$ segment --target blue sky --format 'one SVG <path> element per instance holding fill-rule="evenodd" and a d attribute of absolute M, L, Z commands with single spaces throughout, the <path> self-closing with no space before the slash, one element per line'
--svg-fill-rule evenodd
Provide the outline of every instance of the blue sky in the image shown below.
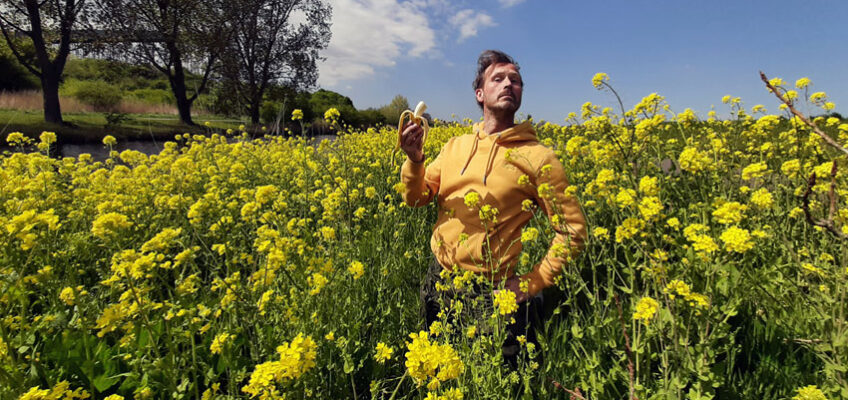
<path fill-rule="evenodd" d="M 420 99 L 426 102 L 434 118 L 480 118 L 471 86 L 479 53 L 488 48 L 501 49 L 518 61 L 526 85 L 520 113 L 561 124 L 569 111 L 579 112 L 580 105 L 587 101 L 606 106 L 616 106 L 613 95 L 593 89 L 590 78 L 597 72 L 606 72 L 628 108 L 653 91 L 664 96 L 676 113 L 690 107 L 703 118 L 713 105 L 720 115 L 727 115 L 728 107 L 720 102 L 724 94 L 741 97 L 747 109 L 761 103 L 771 112 L 777 112 L 777 100 L 766 91 L 758 76 L 759 70 L 792 83 L 800 77 L 810 77 L 813 91 L 826 91 L 840 113 L 848 114 L 848 30 L 844 20 L 848 13 L 848 1 L 728 1 L 648 0 L 612 1 L 521 0 L 456 1 L 436 0 L 330 0 L 334 7 L 333 38 L 320 68 L 319 86 L 350 96 L 358 110 L 387 104 L 396 93 L 406 96 L 413 107 Z"/>

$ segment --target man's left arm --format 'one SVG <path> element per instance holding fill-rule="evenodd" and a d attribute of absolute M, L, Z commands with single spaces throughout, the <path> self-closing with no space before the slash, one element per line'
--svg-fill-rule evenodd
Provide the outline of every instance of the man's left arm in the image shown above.
<path fill-rule="evenodd" d="M 587 226 L 586 221 L 576 197 L 566 193 L 566 189 L 569 185 L 564 168 L 557 158 L 554 152 L 550 151 L 543 164 L 537 183 L 536 201 L 547 214 L 556 233 L 543 260 L 520 279 L 528 281 L 529 290 L 527 297 L 534 296 L 546 288 L 554 285 L 556 277 L 560 275 L 564 266 L 576 257 L 583 248 L 587 237 Z"/>

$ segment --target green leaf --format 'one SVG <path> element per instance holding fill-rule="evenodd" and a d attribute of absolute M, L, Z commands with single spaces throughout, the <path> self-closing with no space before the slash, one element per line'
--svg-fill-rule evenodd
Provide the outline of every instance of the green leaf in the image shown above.
<path fill-rule="evenodd" d="M 583 336 L 582 330 L 579 325 L 575 323 L 571 327 L 571 332 L 574 337 L 578 339 L 582 338 Z"/>
<path fill-rule="evenodd" d="M 101 393 L 107 390 L 111 387 L 120 380 L 116 377 L 110 377 L 105 374 L 101 374 L 103 375 L 98 376 L 92 380 L 92 382 L 96 390 Z"/>
<path fill-rule="evenodd" d="M 343 371 L 345 374 L 349 374 L 353 372 L 354 368 L 354 366 L 352 360 L 348 357 L 346 357 L 344 363 Z"/>

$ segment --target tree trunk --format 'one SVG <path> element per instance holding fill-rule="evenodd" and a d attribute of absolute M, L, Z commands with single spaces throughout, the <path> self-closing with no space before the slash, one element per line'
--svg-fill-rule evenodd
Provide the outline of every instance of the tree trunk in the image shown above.
<path fill-rule="evenodd" d="M 167 42 L 172 64 L 174 69 L 173 74 L 169 74 L 169 81 L 176 100 L 180 121 L 185 124 L 190 125 L 195 125 L 191 117 L 191 108 L 192 102 L 188 99 L 186 91 L 185 74 L 182 63 L 181 54 L 175 43 L 171 42 Z"/>
<path fill-rule="evenodd" d="M 44 118 L 45 122 L 59 124 L 63 124 L 63 120 L 60 107 L 59 94 L 59 80 L 60 74 L 56 74 L 52 69 L 45 68 L 42 73 L 41 80 L 43 95 Z"/>
<path fill-rule="evenodd" d="M 249 111 L 252 124 L 257 125 L 260 123 L 260 107 L 261 109 L 259 102 L 252 101 L 248 108 L 249 108 Z"/>

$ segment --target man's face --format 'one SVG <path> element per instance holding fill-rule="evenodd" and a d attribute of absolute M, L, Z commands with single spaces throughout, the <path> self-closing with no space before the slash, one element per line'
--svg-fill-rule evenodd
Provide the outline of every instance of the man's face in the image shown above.
<path fill-rule="evenodd" d="M 514 114 L 519 108 L 521 103 L 523 86 L 523 82 L 519 73 L 515 65 L 508 63 L 497 63 L 489 66 L 484 73 L 484 79 L 481 88 L 476 89 L 475 92 L 477 101 L 483 103 L 483 108 L 500 113 L 505 112 Z"/>

